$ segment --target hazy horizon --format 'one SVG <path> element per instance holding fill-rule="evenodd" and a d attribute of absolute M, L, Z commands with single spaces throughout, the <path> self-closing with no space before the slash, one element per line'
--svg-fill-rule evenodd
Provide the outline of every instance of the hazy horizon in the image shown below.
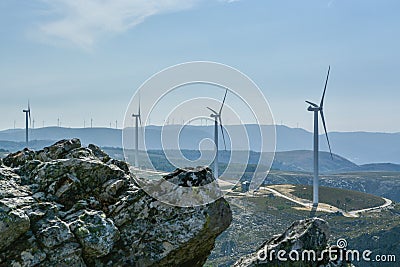
<path fill-rule="evenodd" d="M 118 128 L 106 126 L 97 126 L 89 127 L 91 126 L 81 127 L 73 127 L 50 125 L 49 126 L 29 128 L 31 130 L 49 128 L 73 129 L 104 129 L 119 130 L 123 130 L 123 128 L 119 127 Z M 364 131 L 360 130 L 348 131 L 329 131 L 328 129 L 328 133 L 358 133 L 356 132 L 365 133 L 379 133 L 396 134 L 400 133 L 400 131 L 393 132 L 377 131 Z M 293 127 L 288 125 L 282 124 L 276 124 L 272 125 L 268 124 L 261 125 L 262 126 L 274 126 L 276 127 L 281 126 L 286 127 L 292 129 L 300 129 L 311 133 L 314 131 L 299 127 Z M 151 127 L 155 126 L 155 127 L 178 126 L 182 126 L 182 124 L 170 124 L 162 125 L 151 124 L 144 127 Z M 0 129 L 0 132 L 5 131 L 14 130 L 18 130 L 25 131 L 25 127 L 23 128 L 14 128 Z M 198 127 L 214 127 L 214 125 L 195 125 L 191 124 L 185 126 Z M 238 126 L 241 124 L 223 124 L 226 126 Z M 319 135 L 324 136 L 324 132 L 319 131 Z M 257 125 L 249 123 L 244 125 Z M 134 128 L 133 126 L 125 128 Z"/>

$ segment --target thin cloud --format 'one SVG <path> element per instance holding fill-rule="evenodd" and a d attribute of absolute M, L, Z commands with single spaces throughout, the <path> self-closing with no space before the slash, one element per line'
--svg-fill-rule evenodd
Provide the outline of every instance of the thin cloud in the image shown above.
<path fill-rule="evenodd" d="M 114 0 L 110 1 L 100 0 L 43 0 L 49 10 L 48 14 L 56 19 L 44 22 L 38 25 L 39 37 L 42 41 L 56 43 L 62 43 L 66 42 L 89 50 L 99 38 L 109 34 L 116 34 L 124 32 L 141 23 L 147 18 L 154 15 L 163 13 L 179 11 L 192 8 L 200 1 L 198 0 Z"/>

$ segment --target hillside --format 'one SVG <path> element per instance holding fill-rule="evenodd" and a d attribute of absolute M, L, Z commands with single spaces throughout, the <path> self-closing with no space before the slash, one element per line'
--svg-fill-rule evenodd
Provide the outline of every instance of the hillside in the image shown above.
<path fill-rule="evenodd" d="M 399 164 L 387 163 L 372 163 L 368 164 L 364 164 L 359 166 L 359 171 L 378 172 L 387 171 L 400 172 L 400 166 Z"/>
<path fill-rule="evenodd" d="M 310 212 L 302 209 L 296 204 L 285 199 L 267 194 L 263 195 L 239 194 L 232 194 L 227 197 L 233 212 L 233 220 L 231 226 L 217 238 L 216 246 L 208 259 L 206 266 L 217 266 L 224 267 L 231 266 L 237 258 L 255 251 L 266 240 L 283 231 L 295 220 L 305 219 L 310 217 Z M 349 218 L 333 213 L 318 212 L 314 215 L 325 220 L 329 223 L 331 230 L 331 234 L 329 244 L 335 244 L 339 238 L 345 238 L 348 242 L 348 248 L 362 250 L 372 250 L 374 255 L 379 254 L 389 254 L 400 255 L 400 246 L 397 239 L 400 238 L 399 226 L 400 224 L 400 204 L 395 204 L 391 207 L 381 211 L 364 213 L 359 218 Z M 359 263 L 353 263 L 357 266 L 382 266 L 373 262 L 361 262 Z M 391 263 L 387 263 L 383 266 L 398 266 L 395 261 Z M 352 192 L 350 192 L 349 197 L 353 198 Z"/>
<path fill-rule="evenodd" d="M 339 188 L 357 191 L 371 194 L 391 199 L 400 203 L 400 172 L 351 172 L 349 173 L 330 174 L 320 175 L 320 185 L 323 186 Z M 311 173 L 307 173 L 271 170 L 264 182 L 265 185 L 282 184 L 291 184 L 312 185 L 313 178 Z"/>
<path fill-rule="evenodd" d="M 294 151 L 276 152 L 274 162 L 273 169 L 279 170 L 294 171 L 309 172 L 313 172 L 313 151 L 305 150 L 298 150 Z M 326 152 L 319 152 L 319 170 L 321 173 L 328 172 L 355 171 L 359 170 L 359 166 L 352 162 L 338 155 L 334 154 L 332 159 L 330 153 Z"/>
<path fill-rule="evenodd" d="M 327 204 L 341 209 L 345 211 L 349 211 L 360 210 L 364 209 L 371 208 L 383 205 L 385 202 L 382 198 L 374 195 L 351 190 L 324 186 L 319 186 L 319 202 Z M 275 185 L 273 188 L 279 192 L 289 196 L 294 196 L 294 197 L 310 201 L 311 203 L 313 196 L 313 187 L 309 185 L 301 185 Z"/>
<path fill-rule="evenodd" d="M 328 152 L 319 152 L 320 173 L 336 173 L 351 172 L 374 171 L 384 172 L 387 171 L 393 172 L 400 171 L 400 165 L 396 164 L 376 164 L 358 165 L 338 155 L 333 154 L 333 160 Z M 299 172 L 313 172 L 313 152 L 305 150 L 292 151 L 276 152 L 275 155 L 272 167 L 273 170 L 277 170 Z M 238 156 L 234 159 L 230 159 L 231 151 L 219 151 L 220 164 L 224 165 L 229 162 L 239 164 L 248 164 L 249 166 L 257 164 L 260 156 L 259 152 L 250 151 L 248 156 L 246 152 L 237 152 L 243 154 L 243 156 Z M 174 168 L 168 162 L 163 151 L 159 150 L 150 150 L 148 152 L 156 167 L 160 170 L 166 171 L 170 171 Z M 169 158 L 176 160 L 180 158 L 182 153 L 188 160 L 197 160 L 200 156 L 200 152 L 197 150 L 184 150 L 180 151 L 168 151 Z M 122 149 L 118 148 L 105 147 L 104 149 L 110 154 L 120 159 L 124 158 Z M 210 153 L 210 157 L 212 157 L 212 151 L 202 151 L 202 153 Z"/>
<path fill-rule="evenodd" d="M 400 202 L 400 172 L 393 171 L 362 171 L 363 166 L 358 166 L 345 159 L 335 155 L 333 162 L 328 152 L 320 152 L 320 164 L 326 168 L 330 166 L 338 167 L 337 172 L 330 170 L 330 172 L 321 174 L 319 183 L 323 186 L 353 190 L 387 198 Z M 265 185 L 276 184 L 295 184 L 312 185 L 312 169 L 310 169 L 310 162 L 305 161 L 299 154 L 312 154 L 312 151 L 289 151 L 277 153 L 272 169 L 269 173 L 264 182 Z M 149 155 L 156 169 L 164 171 L 170 171 L 175 169 L 166 159 L 164 154 L 160 151 L 149 151 Z M 243 174 L 231 172 L 230 175 L 244 179 L 249 179 L 252 177 L 255 165 L 250 163 L 246 168 L 246 172 Z M 105 148 L 104 150 L 110 155 L 118 159 L 122 159 L 123 155 L 122 150 L 118 148 Z M 194 159 L 198 157 L 199 151 L 183 151 L 183 154 L 190 159 Z M 257 153 L 253 152 L 250 156 L 250 162 L 256 162 L 257 158 Z M 228 157 L 227 152 L 221 151 L 221 158 L 224 159 Z M 221 170 L 225 169 L 226 163 L 220 163 Z M 303 171 L 308 164 L 308 172 Z M 340 162 L 344 165 L 335 165 Z M 379 163 L 378 166 L 386 166 Z M 285 170 L 282 166 L 289 169 Z M 300 163 L 296 163 L 298 159 Z M 393 165 L 390 165 L 393 170 Z"/>

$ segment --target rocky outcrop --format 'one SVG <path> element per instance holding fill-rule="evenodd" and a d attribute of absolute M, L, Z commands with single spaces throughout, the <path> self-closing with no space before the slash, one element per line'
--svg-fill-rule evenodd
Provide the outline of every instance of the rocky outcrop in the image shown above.
<path fill-rule="evenodd" d="M 329 230 L 328 222 L 318 218 L 313 218 L 294 222 L 283 234 L 274 236 L 273 238 L 266 242 L 255 252 L 239 259 L 233 266 L 237 267 L 264 266 L 276 266 L 329 267 L 338 267 L 353 266 L 349 263 L 340 259 L 339 255 L 345 255 L 341 249 L 336 246 L 328 246 Z"/>
<path fill-rule="evenodd" d="M 178 168 L 173 172 L 163 177 L 168 181 L 180 186 L 186 187 L 199 186 L 204 186 L 213 182 L 214 180 L 211 170 L 207 167 L 200 166 L 195 168 L 190 167 L 186 168 Z"/>
<path fill-rule="evenodd" d="M 206 260 L 214 245 L 215 238 L 230 225 L 232 215 L 228 203 L 222 198 L 210 204 L 187 208 L 174 207 L 163 203 L 148 195 L 136 185 L 128 166 L 125 162 L 112 159 L 97 146 L 82 147 L 78 139 L 60 141 L 51 146 L 39 151 L 25 150 L 10 154 L 0 162 L 0 266 L 180 266 L 184 265 L 201 266 Z M 178 170 L 165 178 L 175 183 L 187 187 L 207 184 L 212 176 L 210 169 L 206 168 Z"/>

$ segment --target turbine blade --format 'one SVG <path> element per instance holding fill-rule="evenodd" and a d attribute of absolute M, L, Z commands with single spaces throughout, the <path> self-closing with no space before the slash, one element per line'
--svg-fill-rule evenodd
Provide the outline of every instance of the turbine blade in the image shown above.
<path fill-rule="evenodd" d="M 325 120 L 323 110 L 320 110 L 320 113 L 322 120 L 325 133 L 328 145 L 331 157 L 333 160 L 333 156 L 332 154 L 329 140 L 327 132 Z"/>
<path fill-rule="evenodd" d="M 327 86 L 329 75 L 330 71 L 330 67 L 329 65 L 327 75 L 324 88 L 323 94 L 321 99 L 320 106 L 322 109 L 323 105 L 324 99 Z"/>
<path fill-rule="evenodd" d="M 139 97 L 138 110 L 138 115 L 140 116 L 141 107 L 140 109 L 141 106 L 140 103 L 140 99 Z"/>
<path fill-rule="evenodd" d="M 214 110 L 209 107 L 206 108 L 208 109 L 214 113 L 216 115 L 218 115 L 218 113 Z"/>
<path fill-rule="evenodd" d="M 225 102 L 228 90 L 229 89 L 226 89 L 222 104 L 220 109 L 219 114 L 221 114 L 222 110 L 223 107 Z"/>
<path fill-rule="evenodd" d="M 139 121 L 141 126 L 142 126 L 141 115 L 141 111 L 140 98 L 140 94 L 139 96 L 139 100 L 138 113 Z"/>
<path fill-rule="evenodd" d="M 304 101 L 307 103 L 311 105 L 312 106 L 317 108 L 318 106 L 318 105 L 309 101 Z"/>
<path fill-rule="evenodd" d="M 31 117 L 30 102 L 28 98 L 28 107 L 27 111 L 29 118 L 29 126 L 33 125 L 32 124 Z"/>
<path fill-rule="evenodd" d="M 223 127 L 221 117 L 219 116 L 220 127 L 222 134 L 224 145 L 224 149 L 226 152 L 226 144 L 225 140 Z"/>

